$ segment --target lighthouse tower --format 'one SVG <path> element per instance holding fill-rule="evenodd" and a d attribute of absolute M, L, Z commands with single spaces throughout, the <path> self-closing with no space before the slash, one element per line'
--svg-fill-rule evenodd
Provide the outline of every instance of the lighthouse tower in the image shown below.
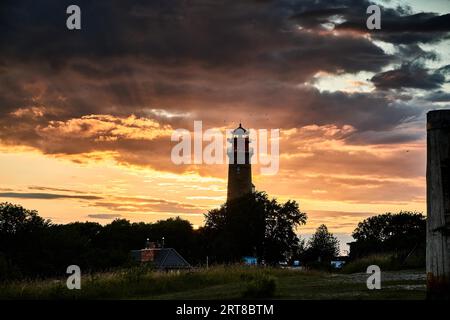
<path fill-rule="evenodd" d="M 231 143 L 231 147 L 227 151 L 229 159 L 228 178 L 227 201 L 233 200 L 250 193 L 253 191 L 251 168 L 251 158 L 253 153 L 253 149 L 249 147 L 249 131 L 243 128 L 241 124 L 238 125 L 240 126 L 233 131 L 231 137 L 227 140 Z"/>

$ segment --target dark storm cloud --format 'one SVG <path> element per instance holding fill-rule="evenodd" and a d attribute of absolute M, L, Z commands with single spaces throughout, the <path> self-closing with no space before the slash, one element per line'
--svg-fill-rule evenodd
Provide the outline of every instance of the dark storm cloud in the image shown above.
<path fill-rule="evenodd" d="M 407 88 L 430 89 L 436 89 L 441 87 L 445 83 L 446 79 L 444 75 L 439 71 L 429 70 L 420 65 L 410 64 L 403 64 L 399 69 L 391 70 L 377 74 L 371 79 L 377 88 L 384 89 L 389 89 L 391 88 L 396 89 L 404 87 Z"/>
<path fill-rule="evenodd" d="M 8 41 L 2 45 L 3 55 L 29 60 L 41 57 L 55 69 L 66 67 L 71 58 L 89 56 L 108 58 L 132 55 L 137 59 L 171 65 L 184 64 L 190 61 L 203 61 L 208 67 L 217 64 L 243 63 L 242 59 L 250 49 L 256 49 L 268 40 L 270 45 L 275 44 L 271 38 L 283 21 L 277 16 L 271 17 L 271 12 L 267 10 L 258 10 L 261 5 L 257 3 L 230 4 L 232 2 L 198 1 L 188 2 L 184 1 L 163 0 L 159 1 L 95 1 L 78 1 L 78 5 L 82 8 L 83 26 L 80 32 L 71 32 L 65 28 L 65 9 L 70 2 L 66 1 L 42 1 L 38 4 L 34 1 L 16 1 L 4 6 L 4 23 L 6 27 L 2 34 Z"/>
<path fill-rule="evenodd" d="M 380 131 L 389 130 L 395 128 L 398 124 L 415 120 L 421 116 L 422 112 L 422 107 L 400 103 L 396 101 L 390 101 L 384 94 L 362 93 L 355 93 L 351 94 L 342 92 L 321 92 L 311 89 L 302 90 L 298 97 L 298 101 L 292 104 L 293 109 L 296 104 L 297 108 L 302 108 L 302 112 L 296 117 L 289 113 L 284 115 L 282 122 L 288 124 L 288 127 L 298 127 L 312 123 L 320 125 L 333 123 L 341 126 L 347 124 L 353 126 L 360 132 L 369 131 Z M 280 101 L 283 102 L 283 98 L 279 96 Z"/>
<path fill-rule="evenodd" d="M 411 44 L 407 45 L 398 45 L 397 47 L 400 56 L 409 60 L 414 61 L 436 60 L 438 60 L 439 56 L 437 52 L 431 51 L 426 51 L 421 48 L 418 44 Z"/>
<path fill-rule="evenodd" d="M 168 159 L 171 146 L 168 136 L 151 139 L 137 139 L 117 134 L 113 127 L 101 128 L 86 136 L 92 128 L 83 117 L 90 115 L 113 115 L 116 119 L 101 122 L 106 126 L 114 125 L 133 114 L 139 117 L 154 119 L 162 126 L 191 128 L 193 119 L 203 119 L 205 126 L 224 126 L 243 118 L 250 127 L 290 128 L 313 124 L 352 125 L 359 133 L 370 132 L 360 136 L 358 143 L 375 136 L 386 141 L 406 141 L 409 136 L 388 138 L 376 132 L 390 129 L 423 116 L 423 107 L 408 105 L 379 92 L 367 93 L 322 92 L 303 83 L 311 83 L 318 72 L 333 74 L 354 73 L 361 71 L 378 72 L 373 81 L 380 88 L 397 88 L 402 85 L 380 72 L 393 62 L 399 63 L 399 58 L 385 52 L 365 36 L 344 33 L 336 36 L 321 32 L 332 16 L 342 16 L 347 22 L 336 22 L 336 29 L 358 31 L 365 27 L 367 1 L 352 0 L 332 1 L 199 1 L 164 0 L 154 1 L 76 1 L 82 10 L 82 30 L 70 31 L 65 28 L 66 8 L 73 1 L 2 1 L 0 13 L 0 141 L 6 145 L 28 145 L 48 154 L 78 154 L 96 151 L 116 151 L 115 160 L 125 164 L 148 165 L 166 170 L 175 170 Z M 371 35 L 375 38 L 400 36 L 418 38 L 399 47 L 400 58 L 415 59 L 436 59 L 435 52 L 425 52 L 416 43 L 423 33 L 429 41 L 440 40 L 445 32 L 445 22 L 435 14 L 427 14 L 417 17 L 402 9 L 385 9 L 383 13 L 383 29 Z M 423 69 L 414 71 L 424 79 L 414 79 L 403 69 L 393 75 L 409 86 L 423 88 L 438 88 L 444 80 L 435 71 Z M 416 18 L 426 24 L 425 29 L 412 30 L 409 21 Z M 76 121 L 79 130 L 68 135 L 62 131 Z M 167 116 L 154 110 L 162 110 L 172 115 Z M 399 25 L 391 25 L 398 20 Z"/>
<path fill-rule="evenodd" d="M 132 76 L 131 61 L 138 61 L 148 65 L 155 65 L 168 67 L 198 65 L 207 70 L 219 68 L 247 69 L 247 65 L 291 73 L 293 63 L 303 58 L 311 64 L 313 58 L 321 58 L 320 62 L 327 62 L 318 53 L 332 59 L 331 65 L 320 68 L 328 70 L 352 68 L 356 61 L 345 62 L 346 57 L 357 51 L 362 51 L 366 58 L 375 57 L 377 63 L 386 63 L 388 59 L 377 47 L 362 39 L 343 38 L 341 43 L 342 49 L 337 46 L 332 38 L 316 36 L 298 32 L 295 22 L 288 17 L 300 8 L 309 4 L 293 4 L 287 1 L 264 2 L 204 1 L 153 1 L 149 2 L 137 1 L 128 2 L 114 1 L 78 2 L 82 9 L 83 29 L 76 32 L 65 29 L 65 1 L 35 3 L 28 0 L 5 5 L 5 28 L 1 35 L 4 40 L 1 46 L 3 58 L 31 62 L 41 58 L 40 63 L 48 65 L 50 74 L 65 68 L 73 68 L 80 73 L 97 79 L 119 75 Z M 90 65 L 74 60 L 81 58 L 107 59 Z M 368 60 L 364 66 L 357 64 L 356 68 L 367 70 L 379 69 Z M 130 59 L 125 66 L 113 58 Z M 345 59 L 342 64 L 335 58 L 337 54 Z"/>
<path fill-rule="evenodd" d="M 38 4 L 32 1 L 2 1 L 0 57 L 0 114 L 6 127 L 1 138 L 5 141 L 9 140 L 6 135 L 11 119 L 10 113 L 20 108 L 45 106 L 46 112 L 39 118 L 20 118 L 22 125 L 16 132 L 17 140 L 39 143 L 40 137 L 32 130 L 22 130 L 24 126 L 36 127 L 52 120 L 65 120 L 89 114 L 110 114 L 126 116 L 130 114 L 147 115 L 147 108 L 162 108 L 175 111 L 190 110 L 193 115 L 202 113 L 205 106 L 241 105 L 239 101 L 252 98 L 239 91 L 236 96 L 236 88 L 253 86 L 253 97 L 268 96 L 281 84 L 291 85 L 307 81 L 318 71 L 335 72 L 379 71 L 394 58 L 366 39 L 350 37 L 332 37 L 299 31 L 294 20 L 288 18 L 302 7 L 309 5 L 284 1 L 267 2 L 259 1 L 232 2 L 202 1 L 135 1 L 131 2 L 115 1 L 77 2 L 82 9 L 82 30 L 74 32 L 65 28 L 65 11 L 68 1 L 42 1 Z M 250 108 L 260 108 L 257 103 L 250 101 Z M 256 109 L 248 113 L 259 113 Z"/>
<path fill-rule="evenodd" d="M 426 100 L 434 102 L 450 102 L 450 93 L 439 90 L 440 91 L 433 92 L 429 94 L 425 97 Z"/>
<path fill-rule="evenodd" d="M 381 40 L 393 43 L 399 43 L 408 44 L 420 42 L 424 43 L 440 41 L 441 38 L 447 36 L 450 31 L 450 14 L 439 15 L 434 13 L 420 13 L 403 16 L 396 15 L 393 10 L 387 10 L 387 12 L 383 11 L 382 16 L 382 29 L 374 34 L 374 37 Z M 361 20 L 355 19 L 355 20 L 342 23 L 336 28 L 343 30 L 347 29 L 360 31 L 364 32 L 365 24 L 361 24 Z"/>
<path fill-rule="evenodd" d="M 444 37 L 447 37 L 450 30 L 450 14 L 441 14 L 428 12 L 412 13 L 411 9 L 407 7 L 387 8 L 380 5 L 381 9 L 381 29 L 371 33 L 371 36 L 376 39 L 397 44 L 433 43 L 439 41 Z M 309 6 L 292 16 L 301 25 L 308 28 L 324 28 L 327 23 L 331 23 L 336 30 L 344 31 L 346 30 L 364 33 L 370 32 L 366 26 L 366 20 L 368 16 L 366 12 L 367 7 L 372 3 L 368 1 L 339 1 L 327 7 L 322 1 L 318 1 L 315 6 Z M 335 20 L 338 16 L 339 20 Z"/>
<path fill-rule="evenodd" d="M 52 73 L 71 67 L 80 73 L 93 78 L 109 78 L 113 76 L 133 76 L 133 71 L 139 65 L 131 66 L 131 61 L 138 61 L 146 65 L 155 65 L 168 67 L 198 65 L 208 70 L 218 68 L 247 69 L 248 65 L 278 72 L 291 72 L 301 59 L 309 62 L 308 66 L 319 65 L 322 71 L 341 69 L 376 70 L 389 61 L 389 57 L 365 39 L 323 37 L 297 31 L 297 25 L 316 27 L 337 15 L 342 16 L 349 21 L 337 24 L 337 28 L 357 28 L 367 31 L 365 25 L 367 1 L 344 0 L 335 2 L 323 1 L 240 1 L 159 1 L 77 1 L 82 9 L 82 30 L 74 32 L 65 28 L 65 9 L 71 1 L 10 1 L 3 4 L 2 28 L 1 61 L 15 60 L 33 63 L 37 61 L 48 66 L 47 72 Z M 383 9 L 383 29 L 373 36 L 393 31 L 416 32 L 448 31 L 448 16 L 440 17 L 430 13 L 418 15 L 402 16 L 399 10 Z M 346 62 L 347 57 L 357 52 L 363 52 L 360 56 Z M 87 58 L 95 63 L 90 65 L 76 59 Z M 389 29 L 390 20 L 400 25 Z M 332 59 L 330 65 L 326 65 L 326 58 Z M 358 62 L 363 57 L 366 64 Z M 304 71 L 300 63 L 298 70 Z M 336 57 L 344 58 L 342 63 Z M 433 37 L 439 39 L 439 34 Z"/>
<path fill-rule="evenodd" d="M 393 130 L 391 131 L 380 132 L 374 131 L 368 131 L 356 134 L 351 136 L 347 141 L 352 144 L 361 144 L 363 145 L 368 144 L 377 145 L 381 144 L 385 145 L 390 144 L 397 144 L 408 143 L 416 141 L 421 141 L 425 137 L 425 133 L 420 130 L 413 132 L 403 132 L 399 130 Z"/>

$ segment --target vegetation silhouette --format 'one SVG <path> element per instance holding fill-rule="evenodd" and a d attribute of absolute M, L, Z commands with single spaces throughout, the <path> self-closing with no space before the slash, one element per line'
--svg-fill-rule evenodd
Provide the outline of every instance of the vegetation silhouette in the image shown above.
<path fill-rule="evenodd" d="M 265 192 L 255 192 L 223 204 L 220 208 L 209 211 L 205 216 L 205 225 L 201 230 L 205 237 L 205 241 L 209 244 L 207 248 L 207 253 L 216 263 L 231 263 L 240 261 L 243 256 L 254 256 L 261 262 L 274 265 L 281 261 L 289 261 L 296 255 L 303 246 L 296 232 L 296 228 L 306 223 L 307 215 L 300 211 L 298 202 L 290 200 L 281 204 L 275 199 L 270 199 Z"/>
<path fill-rule="evenodd" d="M 173 247 L 194 266 L 205 266 L 207 256 L 210 264 L 229 264 L 241 262 L 243 256 L 253 256 L 268 265 L 276 265 L 280 262 L 298 260 L 305 266 L 329 265 L 329 261 L 339 254 L 338 240 L 322 224 L 307 243 L 299 237 L 297 228 L 306 223 L 307 215 L 300 211 L 298 203 L 294 201 L 280 203 L 263 192 L 257 192 L 227 203 L 205 214 L 205 225 L 195 230 L 191 223 L 178 217 L 151 223 L 133 223 L 124 219 L 117 219 L 103 226 L 94 222 L 77 222 L 66 224 L 54 224 L 38 215 L 37 211 L 26 209 L 19 205 L 8 203 L 0 203 L 0 281 L 63 276 L 68 265 L 78 264 L 85 274 L 112 270 L 135 265 L 130 256 L 130 250 L 143 248 L 146 239 L 160 243 L 163 237 L 166 247 Z M 425 216 L 415 212 L 401 212 L 397 214 L 388 213 L 368 218 L 360 223 L 353 233 L 355 240 L 350 246 L 350 259 L 358 272 L 357 259 L 371 260 L 373 255 L 393 254 L 394 259 L 382 257 L 383 265 L 390 267 L 394 261 L 396 267 L 409 266 L 423 266 L 425 258 Z M 414 264 L 404 264 L 412 259 Z"/>
<path fill-rule="evenodd" d="M 324 267 L 330 267 L 330 263 L 335 257 L 339 256 L 339 242 L 333 234 L 329 232 L 327 226 L 323 224 L 316 229 L 316 231 L 308 242 L 302 256 L 302 259 L 311 266 Z"/>
<path fill-rule="evenodd" d="M 420 259 L 423 257 L 424 264 L 426 245 L 426 219 L 424 215 L 417 212 L 401 211 L 397 214 L 387 213 L 370 217 L 359 223 L 352 235 L 356 242 L 350 243 L 350 259 L 355 259 L 372 255 L 389 253 L 393 254 L 400 264 L 412 256 Z"/>

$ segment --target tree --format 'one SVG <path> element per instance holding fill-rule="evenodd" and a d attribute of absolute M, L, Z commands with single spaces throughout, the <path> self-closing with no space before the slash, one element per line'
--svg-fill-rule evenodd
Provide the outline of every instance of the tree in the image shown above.
<path fill-rule="evenodd" d="M 5 202 L 0 204 L 0 252 L 3 268 L 6 273 L 18 276 L 29 273 L 34 270 L 38 273 L 42 272 L 45 267 L 39 259 L 39 254 L 42 250 L 43 246 L 43 236 L 50 225 L 50 221 L 44 219 L 38 215 L 37 211 L 25 209 L 21 206 Z"/>
<path fill-rule="evenodd" d="M 190 222 L 177 217 L 152 223 L 132 223 L 124 219 L 117 219 L 105 226 L 92 222 L 77 222 L 66 224 L 52 224 L 38 215 L 37 211 L 25 209 L 21 206 L 8 203 L 0 203 L 0 281 L 17 278 L 30 277 L 45 277 L 65 274 L 67 266 L 73 264 L 79 265 L 84 272 L 109 270 L 116 267 L 127 266 L 131 261 L 130 250 L 143 248 L 147 237 L 152 241 L 160 241 L 163 236 L 167 245 L 176 248 L 188 261 L 192 261 L 190 257 L 197 257 L 201 247 L 194 241 L 197 235 L 194 231 Z"/>
<path fill-rule="evenodd" d="M 266 260 L 274 262 L 290 260 L 297 253 L 302 250 L 303 244 L 295 232 L 295 228 L 306 223 L 307 217 L 306 213 L 301 213 L 297 202 L 290 200 L 281 205 L 272 200 L 272 210 L 268 210 L 266 218 L 265 249 L 265 256 Z"/>
<path fill-rule="evenodd" d="M 152 241 L 161 242 L 164 236 L 164 246 L 174 248 L 184 257 L 190 261 L 195 254 L 194 240 L 194 236 L 195 236 L 192 224 L 189 221 L 181 219 L 180 217 L 172 218 L 164 220 L 160 220 L 152 224 L 150 230 L 149 228 L 150 234 L 146 236 Z"/>
<path fill-rule="evenodd" d="M 322 224 L 317 228 L 315 233 L 312 237 L 307 244 L 306 259 L 310 261 L 317 261 L 322 263 L 326 263 L 330 261 L 334 258 L 339 255 L 339 242 L 333 234 L 328 231 L 326 225 Z"/>
<path fill-rule="evenodd" d="M 421 236 L 425 230 L 425 218 L 421 213 L 402 211 L 397 214 L 387 213 L 370 217 L 360 222 L 352 234 L 353 238 L 358 241 L 369 241 L 383 242 L 388 241 L 393 238 L 398 238 L 407 235 L 408 237 L 415 236 Z"/>
<path fill-rule="evenodd" d="M 6 236 L 6 235 L 10 236 L 18 233 L 25 232 L 31 232 L 39 230 L 46 227 L 50 225 L 50 221 L 44 219 L 38 215 L 37 211 L 31 210 L 26 209 L 19 205 L 12 204 L 7 202 L 3 202 L 5 203 L 0 203 L 0 235 Z"/>
<path fill-rule="evenodd" d="M 265 192 L 257 192 L 228 202 L 223 205 L 218 209 L 211 210 L 205 216 L 205 226 L 202 230 L 203 235 L 208 239 L 208 255 L 212 256 L 216 262 L 231 262 L 240 260 L 245 255 L 257 256 L 260 260 L 264 259 L 268 263 L 276 263 L 290 258 L 298 249 L 300 241 L 295 232 L 296 227 L 306 223 L 307 215 L 300 211 L 298 204 L 293 200 L 280 205 L 275 199 L 270 200 Z"/>
<path fill-rule="evenodd" d="M 426 220 L 422 213 L 414 212 L 402 211 L 396 214 L 388 213 L 370 217 L 359 223 L 357 227 L 352 234 L 353 237 L 356 241 L 351 245 L 350 256 L 353 258 L 381 252 L 395 252 L 399 253 L 404 251 L 409 252 L 414 249 L 420 247 L 424 250 L 426 238 Z"/>

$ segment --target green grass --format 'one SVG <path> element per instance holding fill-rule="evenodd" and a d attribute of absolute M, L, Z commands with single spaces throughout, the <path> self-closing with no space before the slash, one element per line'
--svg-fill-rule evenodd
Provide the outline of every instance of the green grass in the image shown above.
<path fill-rule="evenodd" d="M 83 277 L 81 290 L 68 290 L 65 285 L 65 280 L 27 281 L 5 284 L 0 286 L 0 299 L 244 299 L 248 298 L 267 299 L 425 299 L 425 281 L 421 271 L 397 271 L 386 274 L 386 281 L 382 280 L 382 290 L 368 290 L 365 283 L 366 274 L 334 274 L 310 271 L 305 271 L 269 268 L 260 268 L 237 266 L 218 266 L 207 270 L 203 269 L 189 272 L 169 273 L 156 272 L 140 268 L 130 269 L 118 272 L 92 275 Z"/>

